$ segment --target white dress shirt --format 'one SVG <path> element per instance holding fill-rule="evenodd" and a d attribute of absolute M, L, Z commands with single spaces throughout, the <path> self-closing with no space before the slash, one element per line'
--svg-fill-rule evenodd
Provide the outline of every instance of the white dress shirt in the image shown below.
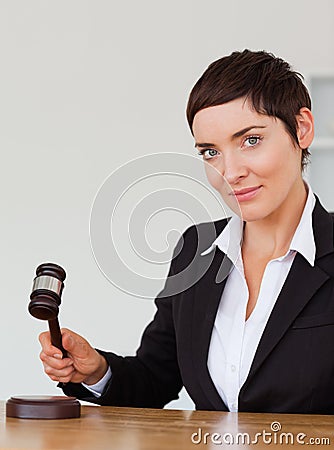
<path fill-rule="evenodd" d="M 308 185 L 308 195 L 302 216 L 291 242 L 289 249 L 286 254 L 268 262 L 264 272 L 256 304 L 249 318 L 245 320 L 249 293 L 245 278 L 241 251 L 242 227 L 241 219 L 234 214 L 228 224 L 210 247 L 202 255 L 207 254 L 217 246 L 222 251 L 232 260 L 233 266 L 228 278 L 221 298 L 212 333 L 207 363 L 210 375 L 216 388 L 222 399 L 230 411 L 234 412 L 238 411 L 238 400 L 239 392 L 247 377 L 262 335 L 272 310 L 288 274 L 297 251 L 314 267 L 315 245 L 312 224 L 312 213 L 315 203 L 315 197 Z"/>
<path fill-rule="evenodd" d="M 249 294 L 244 273 L 241 251 L 241 243 L 243 228 L 243 223 L 237 215 L 233 215 L 228 224 L 212 244 L 202 255 L 210 253 L 216 246 L 227 255 L 233 263 L 233 267 L 228 277 L 220 302 L 212 333 L 207 363 L 210 375 L 217 390 L 229 410 L 234 412 L 238 411 L 238 398 L 239 392 L 247 377 L 257 348 L 261 337 L 279 293 L 285 281 L 297 252 L 304 256 L 311 266 L 314 266 L 315 252 L 315 245 L 312 224 L 312 213 L 315 203 L 315 198 L 310 186 L 305 182 L 308 189 L 308 195 L 302 216 L 291 242 L 289 249 L 285 255 L 268 262 L 264 272 L 256 305 L 252 313 L 245 322 L 246 310 Z M 112 375 L 110 367 L 106 374 L 97 384 L 89 386 L 82 383 L 98 398 Z"/>

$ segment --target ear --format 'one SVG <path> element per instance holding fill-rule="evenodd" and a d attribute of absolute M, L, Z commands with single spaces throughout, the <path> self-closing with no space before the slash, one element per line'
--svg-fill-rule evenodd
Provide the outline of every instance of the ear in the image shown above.
<path fill-rule="evenodd" d="M 300 109 L 299 113 L 296 117 L 297 125 L 297 134 L 299 145 L 301 149 L 305 149 L 309 147 L 313 141 L 314 135 L 314 120 L 312 112 L 306 107 Z"/>

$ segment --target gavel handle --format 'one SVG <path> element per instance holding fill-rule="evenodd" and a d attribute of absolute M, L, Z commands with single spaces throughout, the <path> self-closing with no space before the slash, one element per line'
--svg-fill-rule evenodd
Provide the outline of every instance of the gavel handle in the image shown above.
<path fill-rule="evenodd" d="M 65 349 L 63 348 L 62 343 L 62 337 L 58 320 L 58 318 L 53 319 L 48 321 L 49 325 L 49 328 L 51 336 L 51 341 L 52 345 L 60 349 L 63 354 L 63 358 L 67 357 L 67 353 Z"/>

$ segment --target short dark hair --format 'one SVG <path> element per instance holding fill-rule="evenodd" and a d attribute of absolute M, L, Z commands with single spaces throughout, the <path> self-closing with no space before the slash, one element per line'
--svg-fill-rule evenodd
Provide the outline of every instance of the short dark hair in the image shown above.
<path fill-rule="evenodd" d="M 297 124 L 296 117 L 303 106 L 311 109 L 311 100 L 307 89 L 303 82 L 303 77 L 300 73 L 293 71 L 287 62 L 265 51 L 253 51 L 246 49 L 241 52 L 236 51 L 211 63 L 204 73 L 195 84 L 190 94 L 187 106 L 187 118 L 191 131 L 195 114 L 205 108 L 222 104 L 243 97 L 249 99 L 255 110 L 259 113 L 279 118 L 284 124 L 287 131 L 295 142 L 299 145 L 297 134 Z M 306 166 L 310 155 L 308 148 L 302 150 L 302 170 Z"/>

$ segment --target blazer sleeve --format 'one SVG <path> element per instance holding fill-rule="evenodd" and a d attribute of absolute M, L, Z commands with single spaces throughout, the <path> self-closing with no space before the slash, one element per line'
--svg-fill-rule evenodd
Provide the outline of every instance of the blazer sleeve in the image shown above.
<path fill-rule="evenodd" d="M 176 265 L 180 255 L 179 242 L 174 251 L 175 258 L 173 258 L 165 285 L 154 301 L 157 309 L 153 319 L 144 331 L 139 348 L 134 356 L 123 357 L 111 352 L 99 351 L 106 359 L 111 368 L 112 376 L 99 399 L 80 384 L 70 383 L 59 385 L 66 395 L 70 395 L 86 401 L 104 405 L 161 408 L 170 401 L 178 398 L 178 394 L 183 385 L 178 364 L 175 330 L 173 316 L 173 305 L 178 295 L 168 295 L 170 283 L 170 278 L 176 271 Z"/>

